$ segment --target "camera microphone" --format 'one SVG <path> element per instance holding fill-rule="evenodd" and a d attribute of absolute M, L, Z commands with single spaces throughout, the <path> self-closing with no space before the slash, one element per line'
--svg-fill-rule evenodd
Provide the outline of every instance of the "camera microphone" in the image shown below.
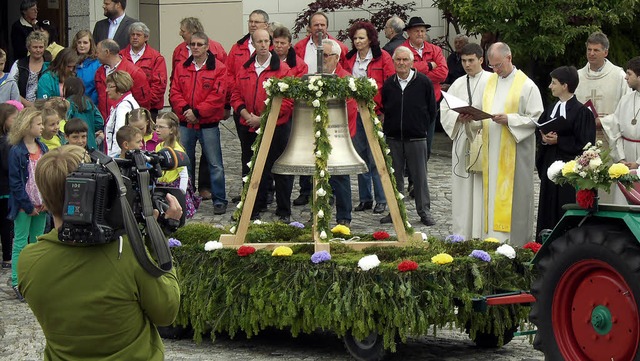
<path fill-rule="evenodd" d="M 163 170 L 171 170 L 176 169 L 180 167 L 184 167 L 189 166 L 190 162 L 188 157 L 187 157 L 186 153 L 170 148 L 163 148 L 156 152 L 158 156 L 158 162 Z"/>

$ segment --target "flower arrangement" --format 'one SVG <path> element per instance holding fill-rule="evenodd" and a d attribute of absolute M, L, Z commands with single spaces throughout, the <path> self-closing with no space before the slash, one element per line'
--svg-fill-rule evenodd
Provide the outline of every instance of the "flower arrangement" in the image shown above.
<path fill-rule="evenodd" d="M 407 272 L 417 270 L 419 266 L 418 263 L 410 260 L 404 260 L 398 264 L 398 271 L 403 272 Z"/>
<path fill-rule="evenodd" d="M 289 247 L 285 246 L 279 246 L 275 248 L 272 253 L 272 256 L 277 257 L 287 257 L 292 255 L 293 254 L 293 250 Z"/>
<path fill-rule="evenodd" d="M 375 240 L 381 240 L 388 239 L 390 236 L 387 232 L 383 231 L 376 231 L 378 232 L 374 232 L 373 235 L 372 235 Z"/>
<path fill-rule="evenodd" d="M 251 246 L 247 246 L 243 245 L 244 246 L 240 246 L 237 251 L 238 256 L 243 257 L 249 256 L 250 255 L 256 252 L 256 250 L 255 248 Z"/>
<path fill-rule="evenodd" d="M 489 237 L 484 239 L 484 242 L 493 243 L 501 243 L 497 238 L 491 237 Z"/>
<path fill-rule="evenodd" d="M 465 240 L 464 236 L 456 234 L 451 234 L 445 238 L 445 241 L 453 243 L 457 243 L 464 242 Z"/>
<path fill-rule="evenodd" d="M 311 257 L 311 261 L 315 264 L 317 264 L 331 260 L 331 256 L 329 252 L 322 250 L 324 251 L 319 251 L 314 253 Z"/>
<path fill-rule="evenodd" d="M 333 229 L 332 227 L 331 232 L 335 235 L 340 235 L 349 236 L 352 234 L 348 226 L 338 224 Z"/>
<path fill-rule="evenodd" d="M 358 262 L 358 267 L 364 271 L 368 271 L 380 265 L 380 261 L 377 255 L 373 254 L 375 255 L 368 255 L 361 258 Z"/>
<path fill-rule="evenodd" d="M 223 248 L 223 244 L 221 242 L 217 241 L 209 241 L 205 243 L 204 248 L 205 251 L 212 251 L 216 250 L 221 249 Z"/>
<path fill-rule="evenodd" d="M 475 258 L 479 259 L 485 262 L 489 262 L 491 261 L 491 257 L 486 251 L 480 250 L 473 250 L 469 256 Z"/>
<path fill-rule="evenodd" d="M 182 246 L 182 245 L 181 241 L 175 238 L 169 238 L 168 240 L 168 244 L 169 248 L 173 248 Z"/>
<path fill-rule="evenodd" d="M 542 246 L 542 244 L 535 242 L 527 242 L 523 247 L 523 249 L 528 249 L 532 251 L 535 254 L 539 251 Z"/>
<path fill-rule="evenodd" d="M 234 214 L 235 220 L 239 222 L 240 217 L 253 172 L 253 168 L 261 143 L 268 116 L 271 110 L 272 100 L 277 96 L 305 101 L 314 108 L 314 123 L 315 145 L 314 150 L 316 158 L 315 177 L 317 181 L 317 198 L 312 204 L 312 211 L 318 215 L 318 230 L 321 239 L 326 240 L 330 231 L 329 221 L 332 208 L 329 203 L 332 193 L 329 183 L 330 176 L 327 165 L 328 159 L 332 149 L 328 136 L 328 98 L 332 97 L 340 99 L 352 98 L 356 100 L 365 102 L 373 119 L 374 132 L 382 150 L 391 181 L 396 189 L 390 153 L 382 132 L 382 123 L 375 115 L 373 98 L 377 93 L 377 83 L 372 79 L 347 77 L 343 78 L 315 76 L 310 76 L 305 79 L 290 77 L 280 79 L 270 78 L 262 84 L 269 98 L 265 101 L 266 106 L 261 118 L 261 126 L 256 132 L 257 136 L 252 148 L 254 152 L 252 160 L 248 163 L 250 168 L 249 174 L 243 179 L 245 183 L 240 202 Z M 407 220 L 406 209 L 403 202 L 398 201 L 402 220 L 407 232 L 412 233 L 413 229 Z M 401 201 L 403 195 L 396 191 L 396 200 Z M 232 229 L 236 230 L 238 223 Z"/>
<path fill-rule="evenodd" d="M 640 179 L 635 175 L 630 173 L 630 169 L 624 164 L 620 163 L 611 164 L 612 160 L 608 150 L 602 148 L 602 141 L 597 141 L 595 145 L 589 143 L 585 146 L 582 154 L 573 160 L 566 163 L 560 160 L 556 161 L 548 168 L 547 173 L 548 178 L 555 183 L 561 185 L 566 183 L 571 185 L 578 190 L 577 199 L 578 204 L 584 208 L 591 208 L 594 204 L 595 190 L 600 189 L 609 192 L 611 185 L 615 182 L 620 182 L 628 188 L 631 187 L 632 183 Z"/>
<path fill-rule="evenodd" d="M 450 255 L 446 253 L 441 253 L 432 257 L 431 260 L 433 263 L 441 265 L 447 264 L 453 262 L 453 257 Z"/>
<path fill-rule="evenodd" d="M 499 254 L 504 256 L 510 259 L 515 259 L 516 257 L 516 253 L 515 249 L 511 246 L 507 244 L 503 244 L 496 249 L 496 254 Z"/>

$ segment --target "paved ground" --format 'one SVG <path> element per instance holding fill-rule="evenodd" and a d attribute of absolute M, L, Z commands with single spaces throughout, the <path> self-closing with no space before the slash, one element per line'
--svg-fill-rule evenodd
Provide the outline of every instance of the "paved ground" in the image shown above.
<path fill-rule="evenodd" d="M 206 341 L 198 346 L 189 340 L 166 341 L 167 360 L 208 360 L 217 361 L 238 360 L 255 361 L 278 360 L 351 360 L 340 340 L 330 333 L 320 333 L 293 338 L 284 331 L 268 331 L 250 340 L 242 339 L 231 340 L 223 335 L 214 342 Z M 501 349 L 485 350 L 476 348 L 466 335 L 444 329 L 437 332 L 437 337 L 424 337 L 413 339 L 401 346 L 391 359 L 407 361 L 428 360 L 467 360 L 520 361 L 543 360 L 542 354 L 534 350 L 526 337 L 517 338 Z M 16 300 L 10 287 L 10 271 L 0 270 L 0 360 L 41 360 L 45 341 L 40 328 L 27 305 Z M 450 208 L 451 196 L 450 184 L 451 142 L 440 132 L 436 137 L 433 156 L 429 163 L 429 179 L 431 190 L 432 212 L 438 224 L 433 227 L 425 227 L 419 221 L 412 200 L 407 203 L 409 219 L 416 230 L 440 237 L 449 235 L 451 212 Z M 225 163 L 228 200 L 240 192 L 240 178 L 239 145 L 232 122 L 226 121 L 221 131 Z M 353 212 L 352 231 L 357 232 L 371 232 L 381 228 L 393 232 L 391 225 L 380 225 L 379 216 L 368 212 Z M 203 204 L 194 219 L 217 225 L 229 226 L 232 206 L 226 215 L 213 216 L 211 203 Z M 292 220 L 305 221 L 310 218 L 309 207 L 294 207 Z M 356 177 L 352 176 L 353 203 L 358 204 Z M 272 206 L 269 212 L 263 212 L 264 220 L 274 219 Z M 292 197 L 297 197 L 297 183 Z"/>

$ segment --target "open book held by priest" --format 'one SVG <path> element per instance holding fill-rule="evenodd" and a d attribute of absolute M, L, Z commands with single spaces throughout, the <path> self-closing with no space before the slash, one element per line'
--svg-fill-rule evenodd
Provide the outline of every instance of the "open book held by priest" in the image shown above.
<path fill-rule="evenodd" d="M 443 91 L 442 94 L 446 102 L 451 110 L 455 111 L 461 114 L 470 115 L 473 120 L 479 120 L 488 119 L 492 118 L 492 115 L 481 110 L 468 104 L 463 100 L 453 95 Z"/>

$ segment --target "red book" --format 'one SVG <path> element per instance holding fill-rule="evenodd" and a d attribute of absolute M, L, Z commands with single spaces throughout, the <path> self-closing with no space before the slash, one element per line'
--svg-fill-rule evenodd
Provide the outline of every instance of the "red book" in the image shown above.
<path fill-rule="evenodd" d="M 591 111 L 596 119 L 599 118 L 599 115 L 591 99 L 589 99 L 584 105 Z"/>

